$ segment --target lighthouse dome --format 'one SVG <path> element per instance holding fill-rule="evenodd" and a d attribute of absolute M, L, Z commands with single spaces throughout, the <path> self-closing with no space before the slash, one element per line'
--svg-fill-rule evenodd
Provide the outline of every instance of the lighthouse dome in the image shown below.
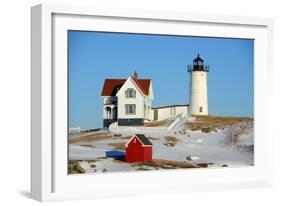
<path fill-rule="evenodd" d="M 196 58 L 193 60 L 193 64 L 194 70 L 204 70 L 204 60 L 200 57 L 199 53 Z"/>
<path fill-rule="evenodd" d="M 194 63 L 197 62 L 202 62 L 203 64 L 204 60 L 200 57 L 199 53 L 197 56 L 193 61 Z"/>
<path fill-rule="evenodd" d="M 199 54 L 198 54 L 196 58 L 193 61 L 193 65 L 189 65 L 188 67 L 188 71 L 190 72 L 195 71 L 203 71 L 208 72 L 209 70 L 209 66 L 205 66 L 204 64 L 204 60 L 201 58 Z"/>

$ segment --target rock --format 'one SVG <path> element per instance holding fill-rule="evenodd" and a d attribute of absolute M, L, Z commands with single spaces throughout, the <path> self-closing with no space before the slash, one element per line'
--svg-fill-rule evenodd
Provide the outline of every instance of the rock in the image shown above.
<path fill-rule="evenodd" d="M 93 164 L 90 165 L 91 168 L 95 168 L 97 166 Z"/>
<path fill-rule="evenodd" d="M 223 164 L 222 167 L 228 167 L 228 165 L 227 164 Z"/>
<path fill-rule="evenodd" d="M 180 134 L 186 134 L 186 131 L 184 130 L 179 131 Z"/>
<path fill-rule="evenodd" d="M 140 171 L 145 171 L 152 170 L 146 167 L 140 167 L 135 170 Z"/>
<path fill-rule="evenodd" d="M 186 160 L 192 160 L 191 157 L 192 156 L 188 156 L 187 155 Z"/>
<path fill-rule="evenodd" d="M 196 160 L 201 159 L 197 156 L 190 156 L 192 155 L 188 156 L 187 155 L 186 160 Z"/>
<path fill-rule="evenodd" d="M 166 142 L 168 143 L 163 143 L 163 145 L 170 147 L 174 147 L 175 145 L 175 143 L 173 142 Z"/>
<path fill-rule="evenodd" d="M 207 168 L 208 166 L 208 164 L 206 163 L 198 163 L 197 165 L 203 168 Z"/>

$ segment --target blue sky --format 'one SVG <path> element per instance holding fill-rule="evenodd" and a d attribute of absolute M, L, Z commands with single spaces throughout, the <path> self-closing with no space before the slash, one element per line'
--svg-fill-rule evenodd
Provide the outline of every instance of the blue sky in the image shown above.
<path fill-rule="evenodd" d="M 161 106 L 173 104 L 189 104 L 189 75 L 187 72 L 187 65 L 191 63 L 198 53 L 205 60 L 205 64 L 210 65 L 210 71 L 208 74 L 208 89 L 209 113 L 215 115 L 224 115 L 253 117 L 253 80 L 254 40 L 218 38 L 212 38 L 181 36 L 149 35 L 74 31 L 69 31 L 69 127 L 81 126 L 81 129 L 89 129 L 102 127 L 102 99 L 100 95 L 103 85 L 104 78 L 126 78 L 132 74 L 136 69 L 140 78 L 147 78 L 152 79 L 154 92 L 154 97 L 153 106 Z"/>

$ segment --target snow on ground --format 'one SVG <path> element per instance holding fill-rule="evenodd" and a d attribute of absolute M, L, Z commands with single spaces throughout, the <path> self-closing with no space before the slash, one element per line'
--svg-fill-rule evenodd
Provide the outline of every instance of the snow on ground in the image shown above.
<path fill-rule="evenodd" d="M 164 145 L 162 140 L 158 140 L 153 142 L 154 148 L 153 146 L 154 158 L 176 160 L 185 161 L 187 156 L 195 156 L 199 158 L 191 162 L 196 163 L 219 163 L 223 164 L 228 163 L 228 165 L 237 164 L 249 164 L 253 161 L 249 158 L 249 154 L 239 152 L 237 149 L 233 148 L 224 147 L 223 135 L 222 131 L 217 133 L 206 134 L 198 133 L 192 133 L 190 137 L 178 137 L 179 141 L 177 142 L 175 147 L 168 147 Z"/>
<path fill-rule="evenodd" d="M 153 145 L 153 159 L 172 160 L 193 163 L 208 163 L 208 167 L 237 166 L 248 166 L 254 164 L 254 154 L 253 145 L 254 141 L 253 136 L 253 125 L 248 125 L 241 135 L 239 133 L 239 141 L 234 145 L 226 145 L 226 141 L 229 136 L 229 131 L 230 127 L 216 132 L 206 133 L 200 131 L 192 131 L 184 127 L 184 121 L 168 133 L 164 131 L 143 131 L 144 134 L 151 138 L 150 140 Z M 125 171 L 136 170 L 135 166 L 129 163 L 114 160 L 110 158 L 99 159 L 93 163 L 88 161 L 81 161 L 84 160 L 95 160 L 99 158 L 105 157 L 105 151 L 115 150 L 113 145 L 117 143 L 125 145 L 129 138 L 129 137 L 133 135 L 132 131 L 124 131 L 113 138 L 109 138 L 97 141 L 77 142 L 69 145 L 69 160 L 81 160 L 80 166 L 84 168 L 86 172 L 106 172 Z M 168 141 L 166 138 L 167 136 L 175 138 L 173 141 Z M 247 123 L 242 123 L 234 126 L 238 128 Z M 88 145 L 88 147 L 84 146 L 79 145 Z M 74 137 L 79 139 L 79 136 Z M 245 149 L 246 148 L 253 148 L 251 149 Z"/>
<path fill-rule="evenodd" d="M 69 144 L 69 160 L 91 160 L 97 157 L 103 157 L 105 154 L 104 149 L 98 148 L 90 148 L 73 144 Z"/>
<path fill-rule="evenodd" d="M 80 166 L 84 168 L 87 174 L 88 173 L 95 173 L 112 172 L 129 171 L 132 169 L 132 165 L 128 163 L 120 163 L 111 159 L 103 159 L 93 163 L 85 161 L 80 162 Z"/>
<path fill-rule="evenodd" d="M 72 160 L 91 160 L 100 157 L 104 157 L 105 155 L 105 151 L 113 150 L 114 148 L 115 147 L 108 145 L 111 143 L 124 143 L 124 145 L 127 141 L 127 139 L 119 139 L 111 138 L 109 139 L 98 141 L 80 142 L 72 144 L 69 144 L 69 159 Z M 79 145 L 91 145 L 94 147 L 89 147 L 81 146 Z"/>

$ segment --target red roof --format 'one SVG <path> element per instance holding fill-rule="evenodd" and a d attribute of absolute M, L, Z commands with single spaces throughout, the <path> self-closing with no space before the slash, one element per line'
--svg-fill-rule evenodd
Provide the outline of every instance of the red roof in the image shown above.
<path fill-rule="evenodd" d="M 123 85 L 126 81 L 126 79 L 105 79 L 103 89 L 101 95 L 102 96 L 115 96 L 118 91 Z M 149 91 L 150 81 L 152 80 L 148 79 L 142 79 L 132 78 L 141 91 L 145 94 L 143 95 L 148 95 Z"/>
<path fill-rule="evenodd" d="M 135 82 L 137 85 L 141 90 L 144 94 L 144 95 L 148 95 L 149 92 L 150 82 L 152 80 L 148 79 L 142 79 L 132 78 Z"/>
<path fill-rule="evenodd" d="M 115 96 L 118 90 L 122 87 L 126 80 L 127 79 L 105 79 L 102 92 L 101 95 L 102 96 Z"/>

